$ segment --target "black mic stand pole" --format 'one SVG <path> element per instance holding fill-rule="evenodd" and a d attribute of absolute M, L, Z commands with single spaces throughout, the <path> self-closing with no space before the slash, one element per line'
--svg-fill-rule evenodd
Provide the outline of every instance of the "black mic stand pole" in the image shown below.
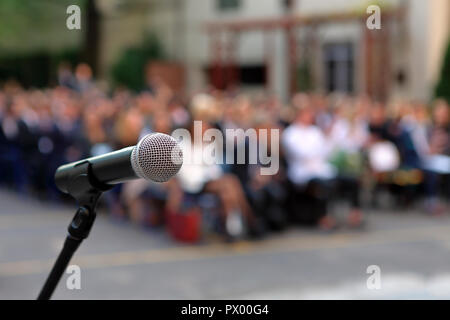
<path fill-rule="evenodd" d="M 71 222 L 68 228 L 68 233 L 61 252 L 58 257 L 37 299 L 38 300 L 49 300 L 73 255 L 80 245 L 83 240 L 87 238 L 95 220 L 96 216 L 95 208 L 98 200 L 102 193 L 112 188 L 112 186 L 104 184 L 96 180 L 91 171 L 90 163 L 88 161 L 78 164 L 77 168 L 70 178 L 68 193 L 76 199 L 79 205 L 74 217 Z"/>

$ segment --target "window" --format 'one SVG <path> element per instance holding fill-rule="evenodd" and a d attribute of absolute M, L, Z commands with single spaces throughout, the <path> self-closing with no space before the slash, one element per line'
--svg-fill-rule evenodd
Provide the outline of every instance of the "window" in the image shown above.
<path fill-rule="evenodd" d="M 238 72 L 240 77 L 240 83 L 244 85 L 264 85 L 266 82 L 266 70 L 264 65 L 243 65 L 238 68 Z"/>
<path fill-rule="evenodd" d="M 217 6 L 219 10 L 224 10 L 222 11 L 229 10 L 234 10 L 239 8 L 241 4 L 241 0 L 217 0 Z"/>
<path fill-rule="evenodd" d="M 235 65 L 237 66 L 224 65 L 219 68 L 213 65 L 211 65 L 204 68 L 210 83 L 216 88 L 221 90 L 233 85 L 237 84 L 251 86 L 262 86 L 266 84 L 266 69 L 265 65 Z"/>
<path fill-rule="evenodd" d="M 324 47 L 325 87 L 327 91 L 332 92 L 336 91 L 349 93 L 354 91 L 354 62 L 353 45 L 350 43 L 335 43 L 331 44 L 326 44 Z"/>

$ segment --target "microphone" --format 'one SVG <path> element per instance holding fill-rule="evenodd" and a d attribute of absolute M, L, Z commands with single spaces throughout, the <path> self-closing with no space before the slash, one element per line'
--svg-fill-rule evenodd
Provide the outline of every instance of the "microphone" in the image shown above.
<path fill-rule="evenodd" d="M 58 168 L 55 174 L 55 183 L 62 192 L 68 193 L 77 200 L 79 206 L 68 228 L 68 234 L 64 243 L 63 248 L 54 265 L 39 295 L 37 300 L 49 300 L 71 258 L 83 240 L 88 237 L 96 217 L 95 207 L 102 192 L 111 189 L 112 185 L 132 179 L 142 178 L 164 183 L 178 172 L 183 162 L 183 155 L 181 149 L 173 137 L 160 133 L 152 133 L 142 138 L 136 146 L 129 147 L 113 152 L 67 164 Z"/>
<path fill-rule="evenodd" d="M 85 159 L 60 166 L 56 171 L 55 176 L 55 182 L 58 189 L 65 193 L 69 193 L 69 189 L 73 178 L 81 174 L 87 174 L 85 164 L 88 164 L 89 175 L 93 184 L 101 186 L 107 186 L 123 182 L 128 180 L 142 178 L 158 182 L 164 182 L 168 180 L 178 172 L 183 162 L 183 156 L 182 151 L 177 142 L 174 138 L 168 135 L 160 133 L 152 133 L 143 137 L 136 146 L 132 146 L 119 150 L 105 154 Z"/>

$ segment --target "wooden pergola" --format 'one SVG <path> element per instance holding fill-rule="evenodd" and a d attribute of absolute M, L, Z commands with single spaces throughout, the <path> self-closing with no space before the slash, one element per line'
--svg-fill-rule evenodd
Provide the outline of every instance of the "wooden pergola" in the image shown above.
<path fill-rule="evenodd" d="M 260 31 L 264 33 L 264 54 L 266 78 L 266 86 L 269 90 L 273 87 L 270 82 L 273 65 L 272 38 L 268 36 L 272 31 L 281 30 L 286 38 L 287 48 L 287 55 L 285 60 L 287 64 L 289 89 L 291 94 L 297 91 L 296 71 L 301 58 L 298 54 L 296 32 L 307 25 L 315 34 L 313 43 L 317 43 L 317 29 L 321 26 L 333 23 L 346 23 L 351 22 L 359 24 L 363 31 L 364 60 L 365 80 L 364 86 L 366 95 L 376 99 L 384 100 L 388 97 L 392 79 L 391 62 L 391 21 L 403 21 L 407 13 L 407 6 L 401 6 L 397 8 L 383 9 L 381 17 L 382 23 L 382 28 L 378 30 L 370 30 L 365 26 L 368 15 L 364 12 L 348 12 L 295 16 L 289 14 L 280 18 L 250 19 L 237 21 L 213 22 L 205 24 L 205 30 L 208 34 L 210 39 L 210 74 L 212 85 L 218 88 L 222 89 L 239 84 L 239 74 L 236 62 L 236 50 L 240 34 L 251 31 Z M 228 35 L 224 41 L 222 34 Z"/>

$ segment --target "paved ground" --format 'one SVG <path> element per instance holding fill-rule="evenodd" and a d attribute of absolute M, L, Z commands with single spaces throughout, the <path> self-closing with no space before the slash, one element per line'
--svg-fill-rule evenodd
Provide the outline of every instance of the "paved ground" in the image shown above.
<path fill-rule="evenodd" d="M 229 298 L 258 299 L 363 298 L 450 298 L 450 217 L 429 218 L 418 212 L 370 212 L 368 229 L 363 232 L 342 231 L 327 235 L 310 230 L 293 229 L 257 242 L 242 242 L 230 245 L 215 242 L 192 246 L 176 244 L 162 231 L 146 230 L 110 220 L 105 214 L 99 216 L 89 238 L 85 241 L 71 263 L 81 266 L 81 290 L 69 290 L 66 286 L 67 274 L 62 280 L 54 296 L 55 299 L 214 299 Z M 73 208 L 45 205 L 29 199 L 22 199 L 8 192 L 0 191 L 0 299 L 35 299 L 61 247 L 68 224 L 73 214 Z M 369 265 L 378 265 L 381 270 L 381 290 L 368 290 L 366 283 L 368 276 L 366 270 Z"/>

